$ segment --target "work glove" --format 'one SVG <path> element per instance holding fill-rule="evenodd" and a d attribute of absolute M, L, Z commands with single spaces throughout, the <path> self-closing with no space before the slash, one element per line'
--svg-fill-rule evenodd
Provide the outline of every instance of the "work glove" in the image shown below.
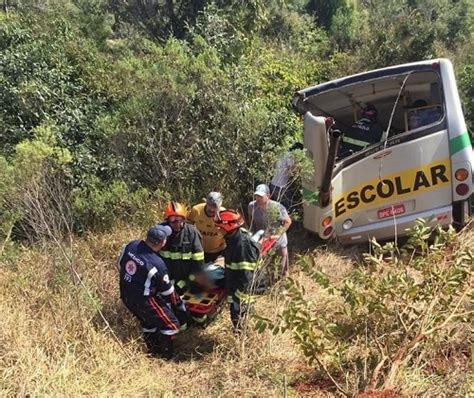
<path fill-rule="evenodd" d="M 184 301 L 183 301 L 177 306 L 176 316 L 180 324 L 180 330 L 182 331 L 186 330 L 190 323 L 191 319 L 189 312 L 188 312 Z"/>

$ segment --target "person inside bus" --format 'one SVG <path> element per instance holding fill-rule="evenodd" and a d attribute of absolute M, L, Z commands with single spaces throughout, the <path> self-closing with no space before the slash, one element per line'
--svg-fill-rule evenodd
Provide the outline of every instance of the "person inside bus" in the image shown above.
<path fill-rule="evenodd" d="M 362 112 L 362 117 L 348 129 L 343 133 L 342 142 L 340 150 L 340 158 L 348 156 L 380 141 L 382 137 L 383 131 L 382 127 L 377 120 L 378 112 L 375 106 L 371 103 L 367 103 Z"/>
<path fill-rule="evenodd" d="M 427 102 L 423 99 L 416 99 L 412 104 L 409 111 L 409 129 L 413 129 L 427 125 L 435 122 L 441 119 L 441 108 L 435 105 L 429 106 Z"/>

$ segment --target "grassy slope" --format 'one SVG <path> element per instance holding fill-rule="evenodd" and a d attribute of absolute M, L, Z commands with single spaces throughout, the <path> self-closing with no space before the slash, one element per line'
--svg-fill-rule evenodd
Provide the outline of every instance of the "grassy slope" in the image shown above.
<path fill-rule="evenodd" d="M 215 323 L 205 330 L 192 330 L 183 335 L 178 342 L 179 355 L 177 361 L 168 363 L 161 360 L 147 358 L 144 354 L 138 326 L 118 300 L 117 277 L 114 260 L 123 242 L 140 236 L 140 231 L 129 228 L 118 228 L 116 232 L 91 236 L 73 241 L 74 262 L 83 281 L 93 296 L 88 296 L 81 284 L 73 284 L 68 266 L 58 249 L 53 247 L 11 248 L 0 260 L 0 347 L 1 395 L 130 396 L 283 396 L 286 390 L 290 396 L 332 396 L 327 382 L 316 377 L 288 336 L 259 335 L 250 329 L 245 338 L 238 338 L 231 333 L 227 311 L 223 312 Z M 466 382 L 467 360 L 451 361 L 443 363 L 428 374 L 421 370 L 409 371 L 401 375 L 400 384 L 402 391 L 409 395 L 451 395 Z M 341 279 L 357 258 L 360 249 L 354 248 L 343 251 L 334 247 L 309 251 L 316 264 L 324 268 L 333 278 Z M 284 288 L 276 286 L 273 293 L 259 299 L 257 310 L 270 317 L 283 304 L 277 293 Z M 327 298 L 297 269 L 291 275 L 305 284 L 308 294 L 328 306 Z M 306 238 L 298 237 L 293 246 L 301 250 L 312 245 Z M 463 237 L 468 245 L 474 243 L 474 231 L 470 231 Z M 100 307 L 111 327 L 111 331 L 97 313 Z"/>

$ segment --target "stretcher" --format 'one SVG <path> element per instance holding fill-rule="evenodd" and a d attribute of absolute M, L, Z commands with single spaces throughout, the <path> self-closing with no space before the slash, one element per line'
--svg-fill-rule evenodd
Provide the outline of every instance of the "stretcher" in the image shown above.
<path fill-rule="evenodd" d="M 206 269 L 213 273 L 213 278 L 209 278 L 212 282 L 205 288 L 198 289 L 194 288 L 185 292 L 182 298 L 186 303 L 187 308 L 195 326 L 205 327 L 214 320 L 222 308 L 227 296 L 227 292 L 222 283 L 218 283 L 215 279 L 217 274 L 224 276 L 224 262 L 222 256 L 212 264 L 206 264 Z M 278 238 L 272 238 L 268 237 L 261 240 L 261 257 L 265 256 L 274 246 Z M 221 277 L 217 276 L 218 280 Z"/>
<path fill-rule="evenodd" d="M 219 288 L 217 287 L 193 294 L 191 291 L 187 291 L 182 297 L 186 304 L 188 310 L 193 321 L 194 325 L 204 327 L 214 320 L 221 309 L 226 299 L 226 292 L 225 288 Z"/>

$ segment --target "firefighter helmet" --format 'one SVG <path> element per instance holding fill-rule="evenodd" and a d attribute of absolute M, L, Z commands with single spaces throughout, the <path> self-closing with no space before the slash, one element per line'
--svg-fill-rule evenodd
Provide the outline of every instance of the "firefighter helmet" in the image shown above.
<path fill-rule="evenodd" d="M 244 224 L 243 218 L 237 211 L 231 210 L 223 210 L 216 215 L 215 220 L 215 226 L 223 230 L 228 233 L 232 232 Z"/>
<path fill-rule="evenodd" d="M 365 107 L 362 112 L 362 116 L 371 120 L 375 120 L 377 118 L 378 112 L 376 108 L 373 104 L 369 103 L 367 103 L 367 104 Z"/>
<path fill-rule="evenodd" d="M 187 210 L 185 206 L 183 204 L 176 202 L 172 201 L 168 203 L 168 204 L 164 211 L 165 220 L 172 216 L 176 216 L 186 218 L 187 214 Z"/>

